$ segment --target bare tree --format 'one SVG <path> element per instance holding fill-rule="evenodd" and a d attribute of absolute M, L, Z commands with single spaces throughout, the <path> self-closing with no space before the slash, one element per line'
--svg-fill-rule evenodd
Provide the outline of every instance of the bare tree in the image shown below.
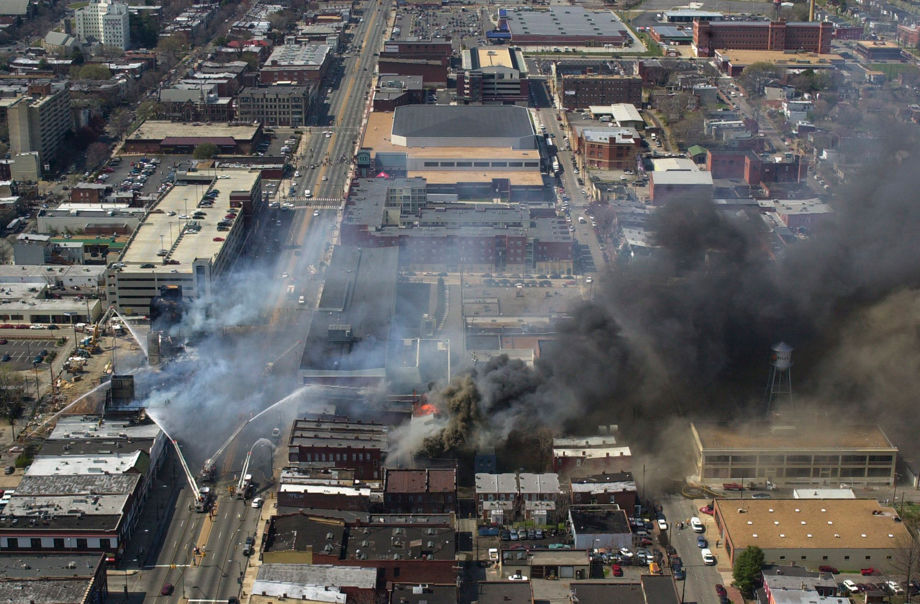
<path fill-rule="evenodd" d="M 892 576 L 901 577 L 908 587 L 906 591 L 906 602 L 911 602 L 911 581 L 920 576 L 920 544 L 917 540 L 916 535 L 917 524 L 916 520 L 903 522 L 909 536 L 899 538 L 896 542 L 890 565 L 892 570 Z"/>

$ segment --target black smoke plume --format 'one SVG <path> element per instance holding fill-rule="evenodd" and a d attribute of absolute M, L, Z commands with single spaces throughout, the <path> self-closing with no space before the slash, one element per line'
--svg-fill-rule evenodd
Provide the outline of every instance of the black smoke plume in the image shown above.
<path fill-rule="evenodd" d="M 899 125 L 896 136 L 879 135 L 864 143 L 867 166 L 852 177 L 853 185 L 830 202 L 836 212 L 808 238 L 774 251 L 767 225 L 756 213 L 727 214 L 708 202 L 685 201 L 668 204 L 654 215 L 652 228 L 659 250 L 648 258 L 616 266 L 602 276 L 594 299 L 577 307 L 559 325 L 560 340 L 531 367 L 501 357 L 461 375 L 431 398 L 448 416 L 444 430 L 425 441 L 424 452 L 434 454 L 505 442 L 512 431 L 544 426 L 558 432 L 594 432 L 598 424 L 616 423 L 630 432 L 629 443 L 641 449 L 659 447 L 653 427 L 673 417 L 731 419 L 756 417 L 764 412 L 762 395 L 767 376 L 770 345 L 784 339 L 798 349 L 797 384 L 832 385 L 836 405 L 857 404 L 875 394 L 853 386 L 842 362 L 824 364 L 818 376 L 819 359 L 834 357 L 843 326 L 850 348 L 861 333 L 850 325 L 895 294 L 920 287 L 920 169 L 920 157 L 915 128 Z M 915 393 L 918 374 L 905 372 L 897 389 Z M 901 322 L 917 327 L 917 304 Z M 861 400 L 845 400 L 848 392 Z"/>

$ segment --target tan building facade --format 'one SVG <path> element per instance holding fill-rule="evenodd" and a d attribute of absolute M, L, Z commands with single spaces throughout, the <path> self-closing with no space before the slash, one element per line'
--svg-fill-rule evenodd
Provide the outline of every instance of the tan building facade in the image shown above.
<path fill-rule="evenodd" d="M 904 561 L 905 550 L 912 544 L 912 536 L 893 508 L 880 506 L 874 499 L 812 499 L 760 500 L 716 499 L 714 503 L 714 519 L 718 532 L 733 565 L 735 557 L 749 546 L 756 546 L 763 550 L 767 564 L 787 565 L 792 564 L 816 570 L 821 566 L 832 566 L 844 572 L 852 572 L 871 567 L 883 572 L 895 572 Z"/>
<path fill-rule="evenodd" d="M 695 479 L 703 483 L 719 485 L 726 482 L 740 482 L 764 485 L 769 482 L 777 486 L 811 485 L 820 486 L 836 486 L 842 484 L 853 486 L 887 486 L 893 483 L 898 450 L 890 441 L 880 427 L 871 424 L 862 426 L 832 426 L 751 424 L 741 427 L 691 423 L 691 434 L 695 451 Z"/>

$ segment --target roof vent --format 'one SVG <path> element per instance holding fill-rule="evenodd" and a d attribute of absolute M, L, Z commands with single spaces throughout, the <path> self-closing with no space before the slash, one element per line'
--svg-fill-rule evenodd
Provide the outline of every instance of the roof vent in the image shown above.
<path fill-rule="evenodd" d="M 757 535 L 759 534 L 756 533 L 752 534 L 753 539 L 754 538 L 756 538 L 759 536 Z"/>

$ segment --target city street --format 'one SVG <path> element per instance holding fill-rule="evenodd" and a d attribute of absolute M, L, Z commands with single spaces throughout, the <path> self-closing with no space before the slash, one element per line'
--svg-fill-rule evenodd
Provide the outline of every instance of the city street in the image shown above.
<path fill-rule="evenodd" d="M 731 573 L 727 557 L 723 560 L 724 550 L 718 551 L 715 544 L 717 538 L 714 525 L 710 522 L 711 517 L 699 513 L 698 508 L 694 508 L 694 501 L 680 496 L 672 496 L 662 500 L 662 506 L 670 528 L 670 541 L 682 559 L 686 574 L 686 580 L 679 583 L 678 587 L 684 594 L 682 601 L 686 603 L 703 603 L 715 601 L 715 584 L 729 585 L 730 581 L 723 577 L 722 573 Z M 702 534 L 707 540 L 711 540 L 710 547 L 715 555 L 717 562 L 716 566 L 704 566 L 697 542 L 697 535 L 687 525 L 682 530 L 677 528 L 677 522 L 686 522 L 692 516 L 700 517 L 708 529 Z"/>

